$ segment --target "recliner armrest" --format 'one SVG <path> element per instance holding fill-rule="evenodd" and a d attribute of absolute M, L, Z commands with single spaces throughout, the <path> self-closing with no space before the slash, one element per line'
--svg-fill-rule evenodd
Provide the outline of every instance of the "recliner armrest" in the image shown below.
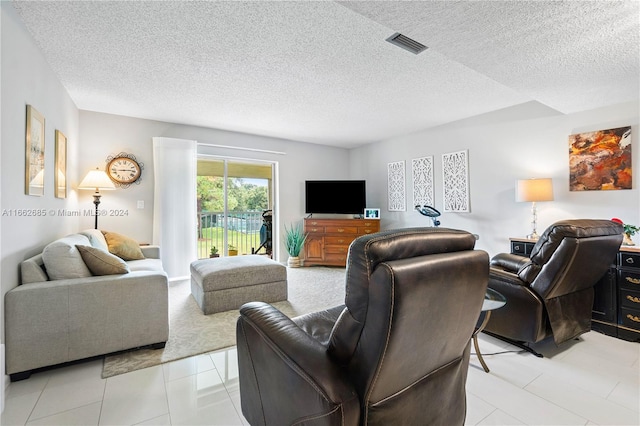
<path fill-rule="evenodd" d="M 495 268 L 499 268 L 503 270 L 517 274 L 521 268 L 530 262 L 530 259 L 527 257 L 514 254 L 506 253 L 501 253 L 494 256 L 491 260 L 491 267 Z"/>
<path fill-rule="evenodd" d="M 240 376 L 242 412 L 251 424 L 292 424 L 305 418 L 314 418 L 320 424 L 330 424 L 332 420 L 342 419 L 343 424 L 358 424 L 360 411 L 358 396 L 344 370 L 330 359 L 325 346 L 318 342 L 273 306 L 262 302 L 252 302 L 242 306 L 237 324 L 238 356 Z M 288 395 L 283 399 L 277 395 Z"/>

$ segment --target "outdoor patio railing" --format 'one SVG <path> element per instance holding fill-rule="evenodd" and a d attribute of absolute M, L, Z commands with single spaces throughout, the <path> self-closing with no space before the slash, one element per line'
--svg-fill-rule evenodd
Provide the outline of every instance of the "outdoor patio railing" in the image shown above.
<path fill-rule="evenodd" d="M 260 235 L 260 230 L 263 224 L 262 211 L 242 211 L 240 212 L 229 212 L 226 220 L 228 231 L 228 242 L 229 247 L 235 247 L 238 251 L 238 255 L 250 254 L 261 246 Z M 210 257 L 211 248 L 216 247 L 220 256 L 224 256 L 228 253 L 224 248 L 224 235 L 225 217 L 224 212 L 204 211 L 198 213 L 199 218 L 198 239 L 198 256 L 200 259 Z M 257 253 L 265 253 L 265 249 L 261 248 Z"/>

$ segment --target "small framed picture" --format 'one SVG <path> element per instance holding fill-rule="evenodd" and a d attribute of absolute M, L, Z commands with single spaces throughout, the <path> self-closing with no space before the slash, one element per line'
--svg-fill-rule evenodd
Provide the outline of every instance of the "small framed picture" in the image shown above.
<path fill-rule="evenodd" d="M 364 218 L 367 219 L 380 219 L 380 209 L 376 208 L 365 208 L 364 213 Z"/>
<path fill-rule="evenodd" d="M 54 185 L 55 189 L 54 193 L 56 198 L 66 198 L 67 194 L 66 173 L 67 137 L 60 131 L 56 129 L 55 134 L 55 166 Z"/>
<path fill-rule="evenodd" d="M 43 196 L 44 192 L 44 170 L 45 158 L 44 154 L 45 146 L 45 120 L 43 115 L 30 105 L 27 105 L 26 128 L 26 149 L 25 184 L 25 191 L 26 195 Z"/>

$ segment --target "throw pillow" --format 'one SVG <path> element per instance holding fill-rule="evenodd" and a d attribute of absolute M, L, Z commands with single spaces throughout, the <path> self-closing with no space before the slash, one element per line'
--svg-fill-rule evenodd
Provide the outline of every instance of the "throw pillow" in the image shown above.
<path fill-rule="evenodd" d="M 102 231 L 107 243 L 109 252 L 125 260 L 139 260 L 145 258 L 139 245 L 135 240 L 120 234 L 113 232 Z"/>
<path fill-rule="evenodd" d="M 89 240 L 85 236 L 77 234 L 72 234 L 57 240 L 47 245 L 44 249 L 42 255 L 43 262 L 50 280 L 55 280 L 90 277 L 91 273 L 85 264 L 79 252 L 76 247 L 78 245 L 90 245 Z"/>
<path fill-rule="evenodd" d="M 129 272 L 129 267 L 122 259 L 101 249 L 96 248 L 89 246 L 84 246 L 78 245 L 76 246 L 83 260 L 93 275 L 106 275 L 125 274 Z"/>
<path fill-rule="evenodd" d="M 86 236 L 89 240 L 91 246 L 97 248 L 101 249 L 104 251 L 108 251 L 107 243 L 104 236 L 100 230 L 94 229 L 87 229 L 78 233 L 82 235 Z"/>

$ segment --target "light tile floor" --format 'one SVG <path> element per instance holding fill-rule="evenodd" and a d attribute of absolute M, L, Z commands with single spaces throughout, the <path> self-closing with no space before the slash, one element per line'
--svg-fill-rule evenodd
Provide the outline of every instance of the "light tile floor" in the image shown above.
<path fill-rule="evenodd" d="M 247 425 L 240 410 L 236 349 L 232 348 L 190 358 L 106 379 L 101 379 L 102 360 L 97 360 L 37 373 L 27 380 L 10 384 L 5 408 L 0 423 L 6 425 Z M 467 425 L 640 425 L 640 344 L 627 342 L 591 332 L 557 349 L 552 343 L 537 346 L 546 358 L 537 358 L 530 354 L 511 352 L 484 356 L 491 370 L 485 374 L 476 359 L 472 356 L 467 385 Z M 479 341 L 483 354 L 517 350 L 507 344 L 482 334 Z"/>

